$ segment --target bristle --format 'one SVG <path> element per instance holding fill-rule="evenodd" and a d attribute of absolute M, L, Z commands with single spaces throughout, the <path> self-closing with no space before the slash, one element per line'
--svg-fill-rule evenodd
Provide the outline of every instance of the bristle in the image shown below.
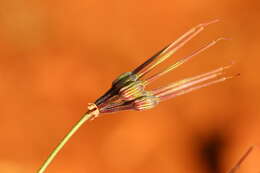
<path fill-rule="evenodd" d="M 187 80 L 187 82 L 182 82 L 184 83 L 175 87 L 170 88 L 161 92 L 159 94 L 155 94 L 159 96 L 166 95 L 167 95 L 174 92 L 177 92 L 183 89 L 193 86 L 197 84 L 202 83 L 209 80 L 217 77 L 223 74 L 221 73 L 223 72 L 217 72 L 207 75 L 204 76 L 204 77 L 196 79 L 197 80 Z"/>
<path fill-rule="evenodd" d="M 236 75 L 225 77 L 223 77 L 209 82 L 202 84 L 190 88 L 186 87 L 179 89 L 174 90 L 170 92 L 163 93 L 159 95 L 155 95 L 159 97 L 160 97 L 161 102 L 162 101 L 167 100 L 171 98 L 185 94 L 198 89 L 202 88 L 218 83 L 222 82 L 228 79 L 234 78 L 234 77 L 238 76 L 238 74 L 234 74 Z M 193 85 L 188 85 L 191 86 Z"/>
<path fill-rule="evenodd" d="M 167 73 L 175 69 L 183 64 L 192 58 L 200 53 L 201 53 L 214 45 L 218 42 L 222 40 L 224 40 L 226 39 L 222 37 L 212 41 L 204 46 L 195 51 L 190 55 L 183 58 L 182 58 L 174 64 L 163 71 L 156 74 L 152 76 L 145 80 L 146 82 L 146 84 L 148 84 L 154 80 L 158 79 L 158 78 Z"/>
<path fill-rule="evenodd" d="M 157 95 L 160 96 L 167 95 L 172 93 L 175 92 L 179 93 L 181 91 L 185 89 L 195 85 L 211 79 L 216 78 L 216 77 L 221 75 L 222 73 L 220 72 L 218 73 L 217 73 L 204 77 L 200 79 L 188 82 L 181 85 L 177 87 L 167 90 L 166 91 L 159 94 Z"/>
<path fill-rule="evenodd" d="M 167 59 L 171 56 L 178 50 L 182 47 L 194 37 L 204 30 L 205 27 L 213 23 L 219 22 L 217 21 L 219 20 L 215 20 L 210 22 L 197 25 L 198 26 L 194 27 L 180 37 L 175 41 L 172 43 L 167 47 L 161 51 L 160 52 L 156 57 L 152 56 L 154 62 L 157 58 L 158 59 L 155 63 L 148 67 L 147 66 L 153 61 L 149 61 L 149 63 L 145 63 L 141 65 L 143 69 L 142 73 L 139 65 L 138 69 L 137 67 L 139 73 L 138 72 L 138 76 L 141 78 L 142 77 L 158 65 Z M 138 71 L 137 70 L 133 70 L 136 71 Z"/>
<path fill-rule="evenodd" d="M 230 169 L 227 173 L 235 173 L 241 165 L 253 150 L 255 146 L 251 146 L 246 152 L 238 161 L 235 165 L 235 166 Z"/>
<path fill-rule="evenodd" d="M 213 20 L 203 24 L 201 24 L 205 26 L 210 25 L 221 21 L 218 19 L 214 19 L 216 20 Z"/>
<path fill-rule="evenodd" d="M 174 88 L 178 87 L 187 83 L 190 82 L 203 78 L 209 76 L 213 74 L 220 73 L 225 70 L 231 67 L 234 64 L 229 64 L 231 65 L 224 66 L 219 68 L 206 73 L 201 74 L 194 77 L 187 78 L 176 82 L 174 82 L 164 87 L 159 88 L 154 90 L 153 91 L 154 94 L 158 94 Z"/>
<path fill-rule="evenodd" d="M 201 32 L 203 30 L 209 25 L 216 23 L 220 20 L 217 19 L 206 23 L 199 24 L 196 26 L 192 28 L 188 31 L 185 33 L 170 45 L 162 52 L 162 54 L 165 53 L 171 49 L 172 47 L 178 45 L 176 44 L 183 42 L 181 41 L 185 41 L 187 40 L 185 39 L 190 39 L 188 40 L 187 41 L 188 41 Z"/>
<path fill-rule="evenodd" d="M 241 73 L 239 73 L 235 74 L 236 75 L 226 77 L 226 81 L 228 79 L 233 79 L 231 78 L 237 77 L 241 75 Z"/>
<path fill-rule="evenodd" d="M 169 45 L 168 45 L 162 49 L 147 60 L 142 64 L 140 65 L 132 71 L 134 73 L 132 74 L 137 74 L 141 71 L 145 69 L 146 65 L 147 66 L 155 60 L 155 59 L 161 55 L 163 51 L 169 47 Z"/>

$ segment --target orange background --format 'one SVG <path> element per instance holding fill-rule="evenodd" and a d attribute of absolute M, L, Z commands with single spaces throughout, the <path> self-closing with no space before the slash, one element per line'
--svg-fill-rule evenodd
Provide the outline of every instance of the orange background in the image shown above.
<path fill-rule="evenodd" d="M 199 0 L 195 1 L 183 0 L 144 1 L 130 0 L 115 1 L 73 0 L 46 0 L 42 1 L 0 0 L 0 7 L 0 125 L 0 173 L 24 173 L 35 172 L 58 142 L 86 110 L 87 102 L 93 102 L 110 87 L 112 81 L 123 72 L 129 71 L 195 25 L 215 19 L 221 19 L 219 23 L 210 26 L 165 64 L 168 65 L 184 55 L 212 40 L 222 36 L 233 39 L 229 41 L 222 41 L 183 66 L 160 79 L 155 85 L 166 84 L 184 77 L 196 75 L 229 63 L 234 59 L 237 63 L 230 73 L 241 72 L 240 77 L 174 99 L 161 104 L 154 109 L 142 112 L 132 111 L 103 116 L 85 125 L 64 148 L 48 169 L 47 173 L 134 173 L 168 173 L 172 172 L 187 173 L 205 173 L 226 172 L 249 146 L 260 144 L 259 76 L 259 64 L 260 22 L 259 1 L 217 0 L 211 1 Z M 255 173 L 260 171 L 260 152 L 257 148 L 240 169 L 241 173 Z"/>

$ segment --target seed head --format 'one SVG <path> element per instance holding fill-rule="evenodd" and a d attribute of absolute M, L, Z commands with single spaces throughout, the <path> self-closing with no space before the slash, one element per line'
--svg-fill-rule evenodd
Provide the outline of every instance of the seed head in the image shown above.
<path fill-rule="evenodd" d="M 232 64 L 227 66 L 221 67 L 212 71 L 178 81 L 157 89 L 154 89 L 150 91 L 146 90 L 146 86 L 157 79 L 180 66 L 190 60 L 195 56 L 211 47 L 221 40 L 227 40 L 222 37 L 212 41 L 198 49 L 189 55 L 180 59 L 175 63 L 162 71 L 145 78 L 145 76 L 153 70 L 157 66 L 166 60 L 198 34 L 206 28 L 210 24 L 217 22 L 218 20 L 210 22 L 198 25 L 188 31 L 175 41 L 161 50 L 131 72 L 123 73 L 112 82 L 112 86 L 103 96 L 98 99 L 95 103 L 100 113 L 111 113 L 126 110 L 138 110 L 138 111 L 150 109 L 156 106 L 158 103 L 183 94 L 217 83 L 224 81 L 239 75 L 224 76 L 223 73 L 226 69 L 230 68 Z"/>

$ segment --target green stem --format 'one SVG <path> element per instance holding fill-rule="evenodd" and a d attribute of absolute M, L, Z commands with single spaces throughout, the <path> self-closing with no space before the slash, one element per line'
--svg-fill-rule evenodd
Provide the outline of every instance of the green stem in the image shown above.
<path fill-rule="evenodd" d="M 46 169 L 53 160 L 58 153 L 68 141 L 74 134 L 84 123 L 95 115 L 93 112 L 94 111 L 89 111 L 77 122 L 67 134 L 56 147 L 48 157 L 47 159 L 41 166 L 37 173 L 44 173 Z"/>

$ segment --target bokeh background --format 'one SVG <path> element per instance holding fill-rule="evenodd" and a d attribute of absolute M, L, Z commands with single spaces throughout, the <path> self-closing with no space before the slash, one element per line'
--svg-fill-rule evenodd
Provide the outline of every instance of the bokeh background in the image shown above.
<path fill-rule="evenodd" d="M 48 169 L 47 173 L 82 173 L 86 172 L 97 173 L 168 173 L 172 172 L 187 173 L 223 173 L 232 167 L 249 146 L 260 144 L 260 106 L 259 77 L 260 51 L 259 47 L 260 39 L 260 2 L 256 0 L 215 0 L 211 1 L 199 0 L 165 0 L 161 1 L 115 0 L 110 1 L 100 0 L 44 0 L 40 1 L 24 0 L 0 0 L 0 129 L 1 133 L 0 144 L 0 173 L 24 173 L 35 172 L 54 147 L 86 110 L 88 103 L 94 101 L 109 88 L 113 79 L 123 72 L 129 71 L 186 31 L 195 25 L 215 19 L 221 19 L 219 23 L 210 26 L 166 63 L 168 65 L 208 42 L 222 36 L 233 39 L 229 41 L 223 41 L 186 64 L 160 79 L 153 86 L 161 85 L 186 77 L 195 75 L 229 63 L 233 60 L 237 62 L 230 73 L 241 73 L 240 77 L 168 101 L 149 111 L 137 112 L 132 111 L 103 116 L 85 125 L 65 147 Z M 255 149 L 240 169 L 239 173 L 256 173 L 260 171 L 260 150 Z"/>

